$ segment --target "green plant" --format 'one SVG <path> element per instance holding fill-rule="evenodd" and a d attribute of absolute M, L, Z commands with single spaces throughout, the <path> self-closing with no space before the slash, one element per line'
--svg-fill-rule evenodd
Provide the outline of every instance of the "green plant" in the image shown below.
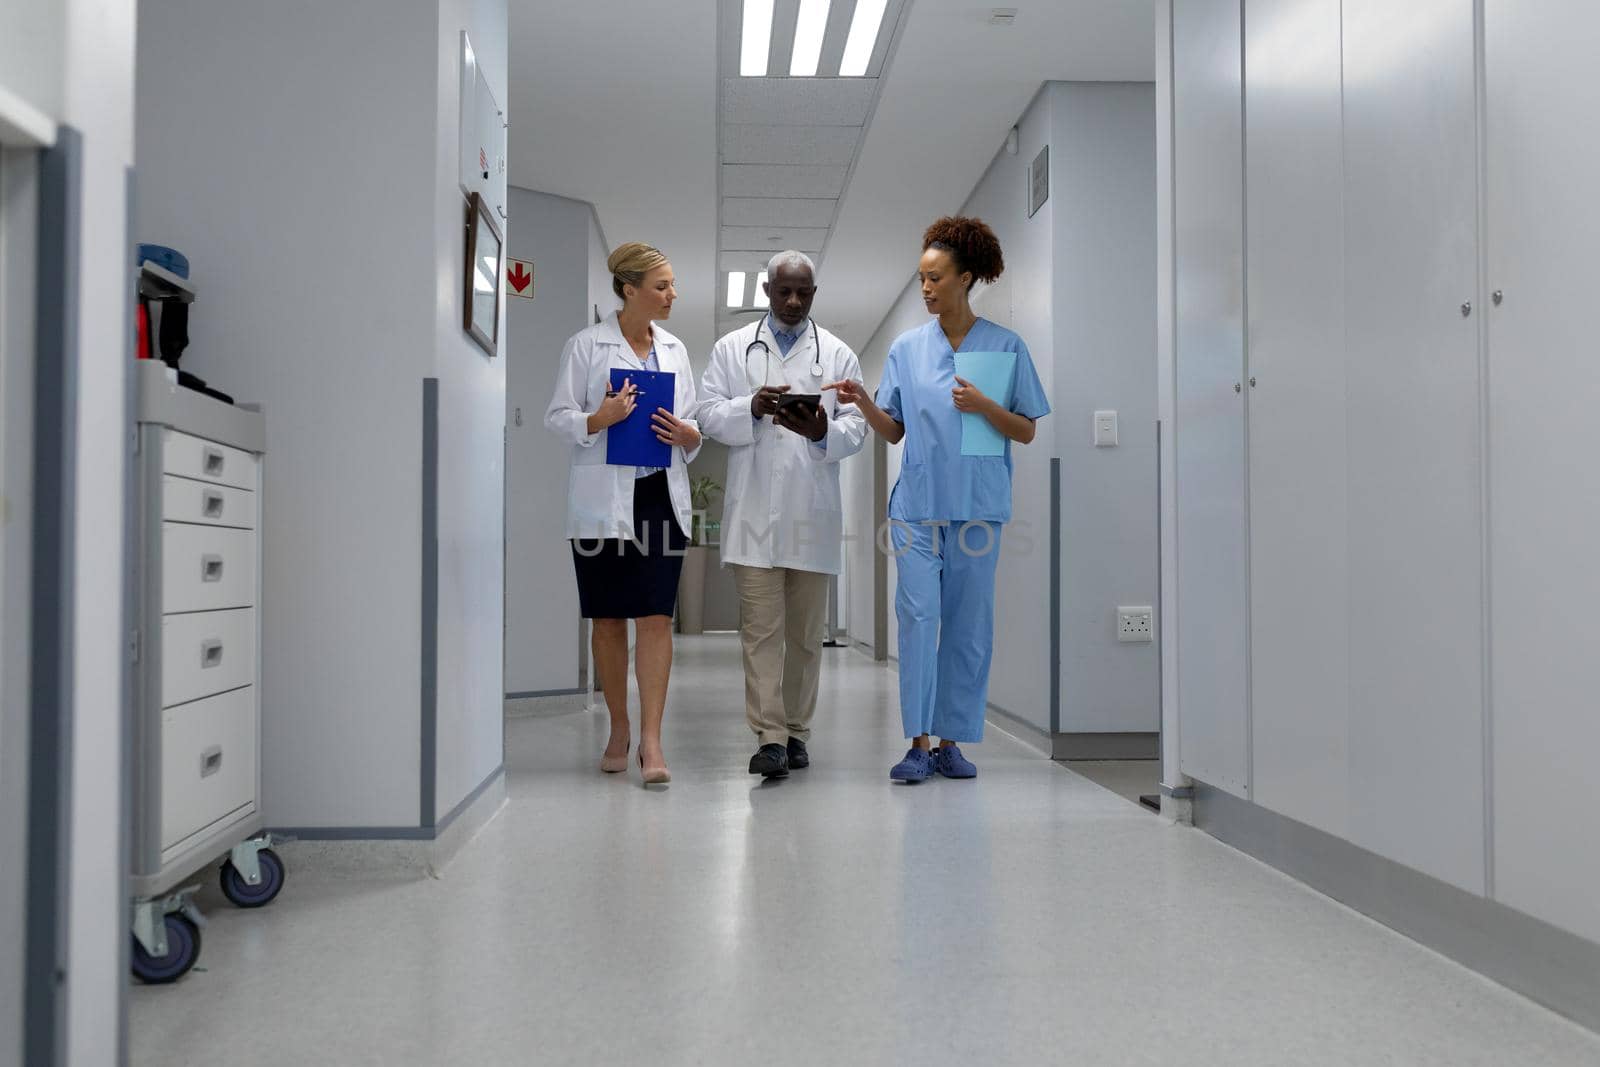
<path fill-rule="evenodd" d="M 704 514 L 709 505 L 711 496 L 723 493 L 723 486 L 710 476 L 702 476 L 692 479 L 690 487 L 692 512 L 690 544 L 697 546 L 703 545 L 704 541 L 703 529 L 705 525 Z"/>

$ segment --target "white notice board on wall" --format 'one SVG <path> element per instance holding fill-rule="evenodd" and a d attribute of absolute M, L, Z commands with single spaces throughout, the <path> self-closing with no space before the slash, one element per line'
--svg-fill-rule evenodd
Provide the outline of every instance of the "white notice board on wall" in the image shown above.
<path fill-rule="evenodd" d="M 460 139 L 459 180 L 464 195 L 476 190 L 501 224 L 507 219 L 506 198 L 506 117 L 496 101 L 466 33 L 461 32 L 460 98 Z"/>

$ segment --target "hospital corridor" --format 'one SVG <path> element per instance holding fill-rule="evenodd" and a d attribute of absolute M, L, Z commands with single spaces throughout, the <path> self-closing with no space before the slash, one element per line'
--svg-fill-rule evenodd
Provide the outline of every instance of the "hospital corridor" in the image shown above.
<path fill-rule="evenodd" d="M 1600 466 L 1590 460 L 1600 378 L 1593 337 L 1598 8 L 1573 0 L 687 0 L 0 0 L 0 944 L 0 1067 L 940 1064 L 1589 1067 L 1600 1062 L 1600 839 L 1586 799 L 1598 777 Z"/>

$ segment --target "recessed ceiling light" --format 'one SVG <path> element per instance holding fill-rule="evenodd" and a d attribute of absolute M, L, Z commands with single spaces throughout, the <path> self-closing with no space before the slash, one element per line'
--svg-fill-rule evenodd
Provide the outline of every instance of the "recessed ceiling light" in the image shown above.
<path fill-rule="evenodd" d="M 773 17 L 774 0 L 744 0 L 742 30 L 740 72 L 742 76 L 765 76 L 768 72 L 768 66 Z"/>
<path fill-rule="evenodd" d="M 830 0 L 801 0 L 798 12 L 789 72 L 791 76 L 809 77 L 817 74 L 830 6 Z"/>
<path fill-rule="evenodd" d="M 762 287 L 765 286 L 768 280 L 768 272 L 764 270 L 757 275 L 756 284 L 756 292 L 754 299 L 759 299 L 762 292 Z"/>
<path fill-rule="evenodd" d="M 849 77 L 864 75 L 871 60 L 888 0 L 857 0 L 840 69 L 840 75 Z"/>
<path fill-rule="evenodd" d="M 736 308 L 742 306 L 746 275 L 743 271 L 731 271 L 728 276 L 726 299 L 726 305 L 730 308 Z"/>

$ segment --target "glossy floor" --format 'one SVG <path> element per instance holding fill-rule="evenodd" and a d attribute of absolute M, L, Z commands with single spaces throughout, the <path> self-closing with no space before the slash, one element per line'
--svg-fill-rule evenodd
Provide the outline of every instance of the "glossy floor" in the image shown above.
<path fill-rule="evenodd" d="M 292 870 L 282 898 L 262 912 L 239 912 L 211 903 L 202 967 L 173 988 L 135 988 L 130 1005 L 134 1064 L 765 1064 L 1249 1064 L 1544 1065 L 1600 1063 L 1600 1039 L 1192 830 L 1173 826 L 995 732 L 968 752 L 981 769 L 978 779 L 891 786 L 885 772 L 901 753 L 893 674 L 848 650 L 830 651 L 810 769 L 770 784 L 749 777 L 737 644 L 727 636 L 680 640 L 666 744 L 675 782 L 664 793 L 645 792 L 637 777 L 598 774 L 604 717 L 578 713 L 511 720 L 508 732 L 509 804 L 438 878 L 402 881 Z"/>

